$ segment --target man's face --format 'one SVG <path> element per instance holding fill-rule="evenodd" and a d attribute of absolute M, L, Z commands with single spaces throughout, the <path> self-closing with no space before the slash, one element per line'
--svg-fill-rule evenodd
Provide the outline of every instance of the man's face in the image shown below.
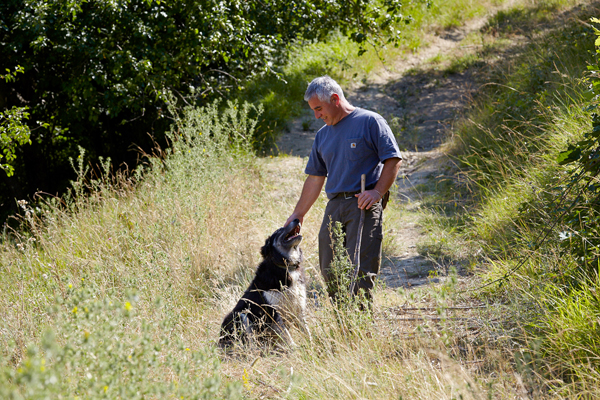
<path fill-rule="evenodd" d="M 331 98 L 329 103 L 321 101 L 317 96 L 313 96 L 308 102 L 310 108 L 314 111 L 316 119 L 321 119 L 329 126 L 334 125 L 340 120 L 339 115 L 341 111 L 339 106 L 340 100 L 337 94 L 333 94 Z"/>

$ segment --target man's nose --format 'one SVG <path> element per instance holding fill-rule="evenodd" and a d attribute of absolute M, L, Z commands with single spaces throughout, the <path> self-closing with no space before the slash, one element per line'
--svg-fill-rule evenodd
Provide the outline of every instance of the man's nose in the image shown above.
<path fill-rule="evenodd" d="M 314 112 L 315 116 L 316 119 L 320 119 L 320 118 L 322 114 L 316 111 Z"/>

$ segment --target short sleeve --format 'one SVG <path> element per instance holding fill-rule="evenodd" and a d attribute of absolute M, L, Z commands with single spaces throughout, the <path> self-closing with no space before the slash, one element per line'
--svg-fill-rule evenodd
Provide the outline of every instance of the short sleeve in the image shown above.
<path fill-rule="evenodd" d="M 397 142 L 389 126 L 383 117 L 377 116 L 371 124 L 370 130 L 372 143 L 376 144 L 378 157 L 382 163 L 386 160 L 392 158 L 402 158 Z"/>
<path fill-rule="evenodd" d="M 318 145 L 317 138 L 316 138 L 313 144 L 309 158 L 305 169 L 305 173 L 309 175 L 318 176 L 327 176 L 327 169 L 325 163 L 322 158 L 321 158 L 317 149 Z"/>

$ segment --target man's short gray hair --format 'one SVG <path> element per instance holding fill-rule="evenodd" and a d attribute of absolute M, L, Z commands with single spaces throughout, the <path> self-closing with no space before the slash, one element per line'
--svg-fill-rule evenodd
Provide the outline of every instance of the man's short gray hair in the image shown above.
<path fill-rule="evenodd" d="M 327 75 L 316 78 L 309 84 L 304 96 L 304 100 L 308 102 L 311 98 L 312 99 L 315 95 L 320 101 L 330 103 L 330 101 L 332 94 L 337 94 L 341 100 L 345 100 L 343 92 L 339 84 L 329 76 Z"/>

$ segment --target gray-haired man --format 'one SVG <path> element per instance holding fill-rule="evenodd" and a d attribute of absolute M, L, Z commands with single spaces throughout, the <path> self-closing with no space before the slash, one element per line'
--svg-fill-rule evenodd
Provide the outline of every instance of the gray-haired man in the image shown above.
<path fill-rule="evenodd" d="M 305 181 L 299 201 L 285 225 L 297 218 L 301 221 L 317 199 L 326 180 L 325 191 L 329 200 L 319 234 L 319 258 L 321 271 L 326 282 L 331 283 L 330 266 L 333 256 L 329 230 L 329 222 L 340 221 L 346 234 L 345 247 L 352 256 L 356 245 L 361 209 L 365 209 L 365 220 L 361 242 L 360 267 L 357 289 L 364 289 L 368 296 L 380 267 L 383 232 L 382 227 L 382 199 L 396 179 L 402 158 L 394 136 L 384 118 L 378 114 L 353 106 L 345 99 L 341 87 L 330 77 L 324 76 L 315 79 L 309 84 L 304 97 L 315 114 L 315 118 L 324 120 L 325 124 L 317 133 L 305 172 L 308 176 Z M 360 176 L 366 174 L 366 192 L 360 193 Z"/>

